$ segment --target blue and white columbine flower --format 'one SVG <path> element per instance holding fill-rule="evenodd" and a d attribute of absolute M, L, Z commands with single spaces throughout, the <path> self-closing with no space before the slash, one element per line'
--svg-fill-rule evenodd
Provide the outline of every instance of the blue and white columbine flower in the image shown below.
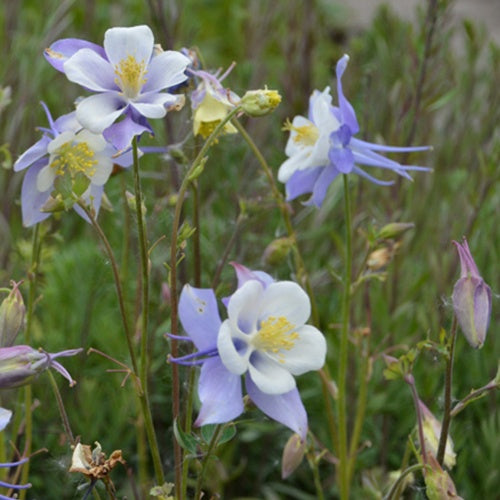
<path fill-rule="evenodd" d="M 393 183 L 376 179 L 357 165 L 371 166 L 390 170 L 406 178 L 411 179 L 407 171 L 414 170 L 428 171 L 432 169 L 424 167 L 402 165 L 377 153 L 378 152 L 406 152 L 426 150 L 430 147 L 395 147 L 379 145 L 353 138 L 360 131 L 354 109 L 343 94 L 341 79 L 350 58 L 345 54 L 338 62 L 336 67 L 338 106 L 333 106 L 329 86 L 322 92 L 315 90 L 310 98 L 308 117 L 296 116 L 291 123 L 287 123 L 285 127 L 291 133 L 284 152 L 289 158 L 281 165 L 278 174 L 279 181 L 286 184 L 287 199 L 291 200 L 305 193 L 313 193 L 308 203 L 320 206 L 332 181 L 340 174 L 354 173 L 364 177 L 377 184 L 388 185 Z"/>
<path fill-rule="evenodd" d="M 202 404 L 196 425 L 228 422 L 241 414 L 244 409 L 241 384 L 241 375 L 245 375 L 246 390 L 250 398 L 265 414 L 288 427 L 305 439 L 307 431 L 307 416 L 296 387 L 294 376 L 323 367 L 326 354 L 326 342 L 321 332 L 314 327 L 305 324 L 310 314 L 310 303 L 307 294 L 295 283 L 287 281 L 275 282 L 266 273 L 252 272 L 242 266 L 235 266 L 238 273 L 239 288 L 227 301 L 228 319 L 221 323 L 214 292 L 209 289 L 198 289 L 185 285 L 179 303 L 179 314 L 182 324 L 190 339 L 198 349 L 196 353 L 172 360 L 182 364 L 202 364 L 197 394 Z"/>
<path fill-rule="evenodd" d="M 89 183 L 87 189 L 80 197 L 85 203 L 90 204 L 97 214 L 100 207 L 104 184 L 108 179 L 115 163 L 125 168 L 132 164 L 132 156 L 130 152 L 117 156 L 117 152 L 104 138 L 101 134 L 95 134 L 83 128 L 77 120 L 74 112 L 62 116 L 54 121 L 47 107 L 42 102 L 49 124 L 49 128 L 40 128 L 44 133 L 42 138 L 20 156 L 14 165 L 14 170 L 19 171 L 29 167 L 23 182 L 21 195 L 23 222 L 24 226 L 31 226 L 51 216 L 50 211 L 44 211 L 57 195 L 55 191 L 55 183 L 58 177 L 67 176 L 73 179 L 77 176 L 85 176 Z M 85 213 L 78 205 L 72 205 L 76 212 L 87 220 Z"/>
<path fill-rule="evenodd" d="M 163 90 L 173 87 L 186 80 L 185 69 L 191 62 L 189 58 L 177 51 L 163 51 L 159 46 L 155 46 L 153 33 L 148 26 L 143 25 L 132 27 L 118 27 L 107 30 L 105 34 L 103 48 L 85 41 L 76 39 L 66 39 L 55 42 L 45 53 L 46 59 L 57 69 L 64 72 L 69 80 L 97 94 L 78 101 L 76 111 L 79 122 L 93 133 L 103 133 L 105 138 L 120 150 L 128 147 L 133 137 L 151 129 L 146 118 L 164 118 L 168 108 L 179 105 L 179 97 Z M 123 114 L 125 119 L 115 123 Z"/>

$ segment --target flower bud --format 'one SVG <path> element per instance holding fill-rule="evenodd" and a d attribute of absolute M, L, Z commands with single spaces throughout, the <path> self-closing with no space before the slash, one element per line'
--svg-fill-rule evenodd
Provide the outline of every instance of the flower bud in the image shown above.
<path fill-rule="evenodd" d="M 460 278 L 455 285 L 452 296 L 452 301 L 455 314 L 459 324 L 465 337 L 471 346 L 475 348 L 481 348 L 484 343 L 490 319 L 492 302 L 491 291 L 490 287 L 484 282 L 472 257 L 465 237 L 462 244 L 453 241 L 458 251 L 461 265 L 461 274 Z"/>
<path fill-rule="evenodd" d="M 245 113 L 251 116 L 256 117 L 266 115 L 275 109 L 281 101 L 281 96 L 276 90 L 270 90 L 266 89 L 247 91 L 241 100 L 240 105 Z"/>
<path fill-rule="evenodd" d="M 4 299 L 0 305 L 0 346 L 11 346 L 14 342 L 20 329 L 24 322 L 25 310 L 24 302 L 21 294 L 18 288 L 20 283 L 11 282 L 13 287 L 8 296 Z"/>
<path fill-rule="evenodd" d="M 441 433 L 442 426 L 438 419 L 435 417 L 423 402 L 419 400 L 419 407 L 422 415 L 424 439 L 427 452 L 436 457 Z M 450 436 L 448 436 L 445 448 L 444 464 L 449 470 L 456 464 L 456 455 L 453 448 L 453 442 Z"/>
<path fill-rule="evenodd" d="M 39 374 L 51 367 L 60 373 L 69 381 L 71 386 L 76 384 L 67 371 L 61 364 L 54 360 L 58 357 L 72 356 L 82 351 L 82 348 L 63 351 L 54 354 L 48 353 L 40 349 L 36 350 L 29 346 L 25 345 L 19 345 L 17 346 L 0 348 L 0 389 L 13 388 L 29 384 L 37 378 Z"/>
<path fill-rule="evenodd" d="M 429 500 L 463 500 L 462 497 L 458 496 L 454 483 L 447 472 L 441 468 L 434 456 L 428 454 L 428 465 L 424 472 L 424 476 L 426 487 L 426 494 Z"/>
<path fill-rule="evenodd" d="M 300 434 L 292 434 L 292 435 L 287 442 L 283 451 L 282 460 L 282 471 L 281 473 L 282 479 L 285 479 L 293 473 L 301 463 L 304 457 L 306 446 L 305 440 L 302 440 Z"/>
<path fill-rule="evenodd" d="M 293 246 L 293 239 L 289 237 L 282 237 L 274 240 L 268 245 L 264 251 L 263 255 L 263 259 L 266 264 L 270 266 L 275 266 L 281 263 L 288 255 Z"/>
<path fill-rule="evenodd" d="M 415 227 L 414 223 L 404 223 L 392 222 L 382 227 L 378 233 L 377 236 L 378 239 L 391 239 L 396 238 L 402 235 L 406 231 Z"/>

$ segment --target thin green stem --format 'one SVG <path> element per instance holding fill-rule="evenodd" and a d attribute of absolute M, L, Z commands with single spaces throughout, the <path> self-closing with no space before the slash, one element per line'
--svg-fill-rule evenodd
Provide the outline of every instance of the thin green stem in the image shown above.
<path fill-rule="evenodd" d="M 345 217 L 345 264 L 343 285 L 342 310 L 342 325 L 339 352 L 338 379 L 338 423 L 339 445 L 338 456 L 339 454 L 339 475 L 340 497 L 343 500 L 349 499 L 349 473 L 347 447 L 348 438 L 347 433 L 347 413 L 346 409 L 347 389 L 347 369 L 349 352 L 350 310 L 352 270 L 352 225 L 351 216 L 350 195 L 347 175 L 343 174 Z"/>
<path fill-rule="evenodd" d="M 235 115 L 241 111 L 240 107 L 236 106 L 217 126 L 208 138 L 189 168 L 184 177 L 179 190 L 173 218 L 170 253 L 170 264 L 169 268 L 170 276 L 169 282 L 171 299 L 171 332 L 174 336 L 178 334 L 178 308 L 177 285 L 177 271 L 178 235 L 182 210 L 186 193 L 196 174 L 198 169 L 203 166 L 207 152 L 226 125 Z M 176 363 L 172 363 L 172 408 L 173 422 L 178 418 L 180 411 L 180 394 L 179 371 Z M 182 451 L 180 446 L 174 438 L 173 445 L 174 451 L 175 493 L 177 498 L 181 499 L 182 483 Z M 171 357 L 178 357 L 178 344 L 176 339 L 171 338 Z"/>
<path fill-rule="evenodd" d="M 89 219 L 103 245 L 111 266 L 120 311 L 120 315 L 127 343 L 129 353 L 131 360 L 134 376 L 137 376 L 138 370 L 131 329 L 129 325 L 127 312 L 126 310 L 123 290 L 118 265 L 112 248 L 105 234 L 94 215 L 93 211 L 88 208 L 83 202 L 79 202 L 79 206 L 82 208 Z"/>
<path fill-rule="evenodd" d="M 444 460 L 445 452 L 451 418 L 451 400 L 453 368 L 457 326 L 457 319 L 454 314 L 450 333 L 449 352 L 446 368 L 445 383 L 444 406 L 444 411 L 440 437 L 437 454 L 436 457 L 438 462 L 442 467 Z"/>
<path fill-rule="evenodd" d="M 201 500 L 202 496 L 202 489 L 203 481 L 206 470 L 207 465 L 213 450 L 219 438 L 223 426 L 222 424 L 218 424 L 215 429 L 211 439 L 206 453 L 202 460 L 201 469 L 197 479 L 194 500 Z"/>
<path fill-rule="evenodd" d="M 348 469 L 348 482 L 351 483 L 354 473 L 356 459 L 358 451 L 358 447 L 360 438 L 365 416 L 368 391 L 368 386 L 370 358 L 368 352 L 365 352 L 362 361 L 360 376 L 360 383 L 357 400 L 355 420 L 349 448 Z"/>
<path fill-rule="evenodd" d="M 298 281 L 305 287 L 311 302 L 311 315 L 313 323 L 319 327 L 319 316 L 315 298 L 310 280 L 303 261 L 302 256 L 298 247 L 297 239 L 290 215 L 289 208 L 281 192 L 277 186 L 272 171 L 264 157 L 255 143 L 244 127 L 240 123 L 237 119 L 233 119 L 232 122 L 249 146 L 262 168 L 270 186 L 273 196 L 277 203 L 282 215 L 288 235 L 292 242 L 295 267 Z"/>
<path fill-rule="evenodd" d="M 33 233 L 32 241 L 31 262 L 28 274 L 29 284 L 28 298 L 26 315 L 25 344 L 30 346 L 34 309 L 36 297 L 36 292 L 40 262 L 41 248 L 40 224 L 36 224 Z M 27 385 L 24 390 L 25 422 L 25 437 L 24 456 L 31 455 L 33 426 L 31 409 L 32 405 L 32 390 L 31 385 Z M 21 484 L 27 483 L 30 469 L 29 462 L 27 462 L 22 469 L 21 478 Z M 20 500 L 26 499 L 26 490 L 21 490 L 20 495 Z"/>
<path fill-rule="evenodd" d="M 336 398 L 332 393 L 331 388 L 331 378 L 328 367 L 326 364 L 319 372 L 322 383 L 323 401 L 325 401 L 326 406 L 327 418 L 328 426 L 333 447 L 336 450 L 338 450 L 339 446 L 338 434 L 337 429 L 335 422 L 334 412 L 332 407 L 331 400 Z"/>
<path fill-rule="evenodd" d="M 138 237 L 140 252 L 141 276 L 141 334 L 140 357 L 140 370 L 139 377 L 141 382 L 142 392 L 140 399 L 144 419 L 144 423 L 154 467 L 156 480 L 160 486 L 165 482 L 160 453 L 153 422 L 149 400 L 148 383 L 148 368 L 149 364 L 148 349 L 149 294 L 149 260 L 146 230 L 144 222 L 143 205 L 143 198 L 140 180 L 137 138 L 135 135 L 132 142 L 135 199 L 137 222 Z"/>
<path fill-rule="evenodd" d="M 64 429 L 67 437 L 72 446 L 76 443 L 72 432 L 67 414 L 65 410 L 64 404 L 56 381 L 51 371 L 52 370 L 47 370 L 50 380 L 51 384 L 57 404 L 61 418 Z"/>
<path fill-rule="evenodd" d="M 134 137 L 132 143 L 135 202 L 139 246 L 140 252 L 141 278 L 141 338 L 140 361 L 140 378 L 143 391 L 147 395 L 148 375 L 148 336 L 149 304 L 149 279 L 147 237 L 144 221 L 143 206 L 143 198 L 140 179 L 138 154 L 137 137 Z"/>
<path fill-rule="evenodd" d="M 134 377 L 138 378 L 138 369 L 136 356 L 133 343 L 132 333 L 128 322 L 128 318 L 125 306 L 123 291 L 117 262 L 110 244 L 105 234 L 96 219 L 93 213 L 83 202 L 79 202 L 80 207 L 84 210 L 105 248 L 105 250 L 111 264 L 118 300 L 122 322 L 127 342 L 128 349 L 132 364 Z M 164 482 L 164 478 L 159 451 L 153 424 L 152 416 L 145 391 L 141 380 L 141 386 L 138 394 L 149 444 L 152 459 L 154 467 L 156 480 L 160 486 Z"/>
<path fill-rule="evenodd" d="M 324 500 L 324 494 L 320 476 L 319 471 L 318 460 L 314 457 L 312 457 L 309 461 L 313 474 L 313 478 L 316 491 L 317 499 L 320 500 Z"/>

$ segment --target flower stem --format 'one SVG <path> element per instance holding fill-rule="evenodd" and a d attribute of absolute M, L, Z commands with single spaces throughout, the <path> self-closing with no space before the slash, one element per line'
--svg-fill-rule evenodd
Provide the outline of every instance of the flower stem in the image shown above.
<path fill-rule="evenodd" d="M 146 230 L 144 222 L 142 189 L 140 181 L 137 139 L 135 135 L 132 142 L 135 201 L 136 207 L 138 238 L 140 250 L 141 276 L 141 300 L 142 304 L 141 313 L 141 322 L 140 370 L 139 374 L 142 390 L 140 395 L 140 399 L 144 420 L 144 424 L 153 461 L 156 480 L 160 486 L 165 482 L 159 448 L 153 422 L 149 400 L 148 385 L 148 331 L 149 309 L 149 262 Z"/>
<path fill-rule="evenodd" d="M 111 246 L 105 234 L 96 219 L 93 212 L 82 202 L 79 202 L 80 207 L 84 210 L 87 216 L 90 220 L 105 248 L 105 250 L 111 264 L 118 300 L 122 322 L 127 342 L 128 349 L 132 364 L 134 377 L 138 377 L 138 369 L 136 356 L 133 343 L 132 335 L 125 306 L 124 297 L 118 266 Z M 155 472 L 156 481 L 161 486 L 164 482 L 164 478 L 158 446 L 154 429 L 152 417 L 146 393 L 141 381 L 141 389 L 137 391 L 140 403 L 152 458 Z"/>
<path fill-rule="evenodd" d="M 34 308 L 36 297 L 36 292 L 40 262 L 41 249 L 40 224 L 36 224 L 33 233 L 32 241 L 31 262 L 28 274 L 29 286 L 26 316 L 26 326 L 24 339 L 26 345 L 30 345 L 33 320 Z M 25 422 L 25 437 L 24 456 L 28 456 L 31 454 L 33 425 L 32 424 L 32 390 L 31 385 L 27 385 L 24 390 Z M 22 469 L 21 476 L 21 484 L 27 483 L 29 474 L 30 465 L 29 460 Z M 26 490 L 20 490 L 20 500 L 26 499 Z"/>
<path fill-rule="evenodd" d="M 296 272 L 298 281 L 305 287 L 311 302 L 311 315 L 313 323 L 319 327 L 319 316 L 315 298 L 310 280 L 305 267 L 303 259 L 298 247 L 296 234 L 292 223 L 288 206 L 281 192 L 277 186 L 272 171 L 264 157 L 255 143 L 244 127 L 241 125 L 237 119 L 233 119 L 232 122 L 249 146 L 262 168 L 270 186 L 273 196 L 277 203 L 287 230 L 288 235 L 292 242 Z"/>
<path fill-rule="evenodd" d="M 71 445 L 75 445 L 75 440 L 70 425 L 69 421 L 60 392 L 58 388 L 57 383 L 51 371 L 52 370 L 47 370 L 50 380 L 51 384 L 60 414 L 63 426 L 67 437 Z"/>
<path fill-rule="evenodd" d="M 340 499 L 345 500 L 349 499 L 349 475 L 347 441 L 347 421 L 346 402 L 347 396 L 346 391 L 348 356 L 350 321 L 350 309 L 352 270 L 352 226 L 349 188 L 347 175 L 343 174 L 345 217 L 345 264 L 343 285 L 344 285 L 342 301 L 342 324 L 339 353 L 338 380 L 338 407 L 339 465 Z"/>
<path fill-rule="evenodd" d="M 169 268 L 170 276 L 169 282 L 170 288 L 171 312 L 171 332 L 174 336 L 178 334 L 178 308 L 177 285 L 177 273 L 178 233 L 180 225 L 181 214 L 185 196 L 188 189 L 198 168 L 200 168 L 205 160 L 205 156 L 214 141 L 223 130 L 226 123 L 230 121 L 241 109 L 237 106 L 220 122 L 206 141 L 186 173 L 179 189 L 172 227 L 170 254 L 170 264 Z M 173 446 L 174 452 L 175 488 L 176 498 L 181 498 L 182 484 L 182 451 L 180 446 L 174 438 Z M 176 363 L 172 363 L 172 408 L 173 422 L 177 419 L 180 412 L 179 371 Z M 178 356 L 178 347 L 176 338 L 171 338 L 171 354 L 174 358 Z"/>
<path fill-rule="evenodd" d="M 197 479 L 194 500 L 201 500 L 202 496 L 202 489 L 203 481 L 207 465 L 210 458 L 212 452 L 219 438 L 223 426 L 222 424 L 218 424 L 215 429 L 210 441 L 207 451 L 202 461 L 201 470 L 199 474 Z"/>
<path fill-rule="evenodd" d="M 455 315 L 453 317 L 451 329 L 450 333 L 449 350 L 446 368 L 445 383 L 444 406 L 444 412 L 438 448 L 436 458 L 439 464 L 442 466 L 444 461 L 445 452 L 451 418 L 451 396 L 452 380 L 454 356 L 457 326 L 457 319 Z"/>

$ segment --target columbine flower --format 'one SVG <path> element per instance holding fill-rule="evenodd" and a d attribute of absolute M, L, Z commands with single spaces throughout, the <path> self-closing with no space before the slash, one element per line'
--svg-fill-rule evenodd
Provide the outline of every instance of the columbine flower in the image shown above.
<path fill-rule="evenodd" d="M 26 345 L 17 345 L 12 347 L 4 347 L 0 348 L 0 389 L 11 388 L 20 386 L 32 383 L 39 374 L 50 368 L 53 368 L 60 373 L 69 381 L 71 386 L 76 384 L 67 370 L 59 362 L 55 361 L 56 358 L 72 356 L 81 352 L 82 348 L 66 350 L 56 353 L 48 353 L 40 349 L 38 350 Z"/>
<path fill-rule="evenodd" d="M 475 348 L 480 348 L 484 344 L 491 314 L 492 300 L 490 287 L 485 283 L 480 274 L 471 254 L 467 241 L 464 236 L 462 244 L 453 241 L 457 249 L 459 255 L 461 267 L 461 275 L 454 287 L 452 301 L 456 317 L 464 335 L 471 346 Z"/>
<path fill-rule="evenodd" d="M 196 424 L 221 423 L 232 420 L 243 412 L 243 403 L 240 376 L 244 374 L 247 392 L 252 401 L 267 415 L 288 427 L 305 439 L 307 428 L 307 416 L 296 387 L 294 376 L 320 368 L 324 363 L 326 352 L 326 343 L 322 334 L 314 327 L 305 324 L 310 314 L 310 304 L 307 295 L 297 284 L 288 281 L 274 282 L 270 276 L 260 272 L 252 272 L 242 266 L 236 266 L 240 288 L 227 300 L 228 319 L 221 323 L 214 292 L 208 289 L 195 289 L 186 284 L 181 295 L 179 306 L 179 315 L 184 328 L 199 351 L 193 354 L 171 360 L 183 364 L 202 364 L 198 390 L 202 405 Z"/>
<path fill-rule="evenodd" d="M 230 72 L 234 66 L 234 62 L 222 76 L 218 76 L 218 72 L 214 74 L 201 70 L 196 71 L 192 70 L 190 71 L 194 76 L 199 78 L 200 82 L 197 87 L 191 94 L 191 98 L 193 113 L 193 131 L 194 135 L 200 135 L 204 138 L 208 137 L 218 125 L 235 106 L 241 100 L 236 94 L 222 86 L 221 82 Z M 224 133 L 228 134 L 232 134 L 237 132 L 236 128 L 230 123 L 226 123 L 224 127 Z"/>
<path fill-rule="evenodd" d="M 0 407 L 0 431 L 3 431 L 9 422 L 12 416 L 12 412 L 9 410 Z M 4 481 L 0 481 L 0 487 L 17 490 L 30 488 L 32 484 L 19 485 L 15 485 Z M 6 463 L 0 463 L 0 468 L 7 468 L 16 467 L 25 463 L 30 459 L 24 458 L 18 461 Z M 0 500 L 9 500 L 12 498 L 0 494 Z"/>
<path fill-rule="evenodd" d="M 333 106 L 329 86 L 322 92 L 315 90 L 310 98 L 308 118 L 297 116 L 285 125 L 285 129 L 290 131 L 290 136 L 284 153 L 289 157 L 281 166 L 278 173 L 278 179 L 286 185 L 287 199 L 291 200 L 305 193 L 313 193 L 309 202 L 320 206 L 332 181 L 340 174 L 356 173 L 377 184 L 386 185 L 393 184 L 375 178 L 360 168 L 358 164 L 388 169 L 411 180 L 407 171 L 412 170 L 429 171 L 429 168 L 414 166 L 404 166 L 377 153 L 377 151 L 386 152 L 405 152 L 425 150 L 429 147 L 393 147 L 374 144 L 352 137 L 359 132 L 358 122 L 353 108 L 343 94 L 341 79 L 350 58 L 345 54 L 338 62 L 336 67 L 338 106 Z"/>
<path fill-rule="evenodd" d="M 66 209 L 72 206 L 78 214 L 87 220 L 85 213 L 76 203 L 75 194 L 98 213 L 103 192 L 103 186 L 108 179 L 113 169 L 113 162 L 125 168 L 131 165 L 132 159 L 130 152 L 116 157 L 116 151 L 101 135 L 92 133 L 81 126 L 77 120 L 74 112 L 62 116 L 54 121 L 47 107 L 42 103 L 47 116 L 50 128 L 40 128 L 44 133 L 43 137 L 19 157 L 14 166 L 15 172 L 29 167 L 23 182 L 21 195 L 23 222 L 25 226 L 31 226 L 49 217 L 52 211 Z"/>
<path fill-rule="evenodd" d="M 191 60 L 178 51 L 163 51 L 159 46 L 155 46 L 153 33 L 147 25 L 126 28 L 122 27 L 108 29 L 105 34 L 103 48 L 77 39 L 67 39 L 58 41 L 45 51 L 45 57 L 55 68 L 65 73 L 68 79 L 97 94 L 83 99 L 77 105 L 77 119 L 84 127 L 97 134 L 103 133 L 105 138 L 120 150 L 125 149 L 130 143 L 133 137 L 147 131 L 152 132 L 146 118 L 164 118 L 168 107 L 176 107 L 179 103 L 179 97 L 163 91 L 188 79 L 184 72 Z M 123 115 L 124 119 L 118 123 L 114 122 Z"/>

